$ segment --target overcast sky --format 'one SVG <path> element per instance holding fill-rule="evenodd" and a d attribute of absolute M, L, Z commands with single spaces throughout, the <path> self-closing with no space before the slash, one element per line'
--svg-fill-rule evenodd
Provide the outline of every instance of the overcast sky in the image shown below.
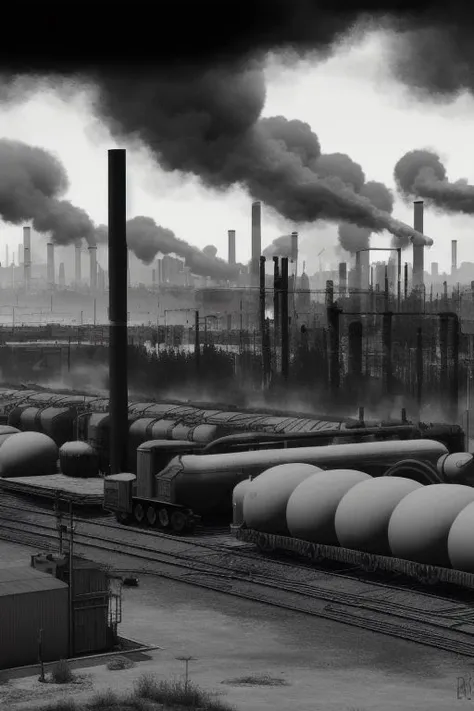
<path fill-rule="evenodd" d="M 474 183 L 472 127 L 474 120 L 474 99 L 464 95 L 451 104 L 419 103 L 389 77 L 383 69 L 384 38 L 380 35 L 373 35 L 357 46 L 341 49 L 333 58 L 322 63 L 311 61 L 287 67 L 273 60 L 268 67 L 267 101 L 263 115 L 282 115 L 308 122 L 320 140 L 323 152 L 344 152 L 361 165 L 368 180 L 378 180 L 393 188 L 393 168 L 398 159 L 407 151 L 417 148 L 431 148 L 439 153 L 451 180 L 465 178 Z M 96 124 L 83 95 L 66 104 L 51 94 L 41 94 L 21 106 L 0 112 L 0 136 L 16 139 L 54 151 L 61 159 L 69 172 L 71 187 L 67 197 L 88 212 L 97 223 L 107 223 L 107 149 L 116 146 L 105 128 Z M 237 260 L 248 261 L 250 254 L 250 197 L 239 190 L 230 191 L 225 197 L 215 195 L 201 187 L 195 179 L 185 180 L 161 171 L 145 152 L 128 152 L 129 190 L 128 217 L 148 215 L 183 238 L 201 248 L 208 244 L 215 244 L 221 257 L 227 258 L 227 229 L 237 230 Z M 471 245 L 474 237 L 474 220 L 468 217 L 444 216 L 425 208 L 425 233 L 434 238 L 434 246 L 426 253 L 425 264 L 438 260 L 442 268 L 450 269 L 451 239 L 458 239 L 458 261 L 474 261 Z M 301 229 L 301 258 L 310 261 L 308 272 L 312 273 L 317 266 L 315 255 L 325 248 L 322 258 L 327 263 L 341 261 L 333 249 L 337 244 L 336 225 L 316 226 Z M 279 235 L 293 230 L 294 226 L 268 214 L 264 207 L 262 237 L 263 247 Z M 2 243 L 17 246 L 21 237 L 21 229 L 2 224 Z M 393 215 L 412 225 L 412 209 L 397 198 Z M 388 246 L 389 237 L 372 235 L 372 246 Z M 411 262 L 411 250 L 407 250 L 404 258 Z"/>

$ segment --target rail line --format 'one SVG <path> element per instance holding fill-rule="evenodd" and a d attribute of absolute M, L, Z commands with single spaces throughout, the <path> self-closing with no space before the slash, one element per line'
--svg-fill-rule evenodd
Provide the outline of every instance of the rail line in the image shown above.
<path fill-rule="evenodd" d="M 398 590 L 395 586 L 377 585 L 338 574 L 275 561 L 219 542 L 213 544 L 151 531 L 142 532 L 138 529 L 127 529 L 127 533 L 138 537 L 142 541 L 124 541 L 124 529 L 107 521 L 96 521 L 76 517 L 74 523 L 98 528 L 99 532 L 75 530 L 75 550 L 84 555 L 93 552 L 96 560 L 110 565 L 111 556 L 133 559 L 133 566 L 122 569 L 134 573 L 154 575 L 312 615 L 337 621 L 464 655 L 474 657 L 474 635 L 460 627 L 474 627 L 474 609 L 469 605 L 441 597 Z M 1 505 L 0 538 L 36 546 L 42 541 L 51 549 L 57 549 L 58 536 L 52 512 L 21 508 L 24 513 L 47 517 L 47 522 L 33 521 L 22 515 L 20 530 L 18 515 L 8 515 L 9 510 L 13 512 L 12 502 Z M 113 530 L 118 535 L 104 536 L 104 528 Z M 153 542 L 169 550 L 158 549 L 152 546 Z M 413 604 L 406 604 L 406 596 L 411 596 Z M 382 599 L 376 597 L 382 593 Z"/>

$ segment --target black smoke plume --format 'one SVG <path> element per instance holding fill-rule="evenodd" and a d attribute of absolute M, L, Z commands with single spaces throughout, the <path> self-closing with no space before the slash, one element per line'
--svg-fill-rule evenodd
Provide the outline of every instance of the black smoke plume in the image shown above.
<path fill-rule="evenodd" d="M 217 257 L 218 249 L 213 245 L 207 245 L 202 250 L 205 255 L 211 258 L 215 258 Z"/>
<path fill-rule="evenodd" d="M 42 233 L 50 233 L 52 241 L 60 246 L 76 242 L 79 238 L 85 238 L 89 243 L 93 238 L 94 226 L 87 213 L 70 202 L 58 198 L 70 187 L 66 170 L 60 161 L 45 149 L 34 147 L 18 141 L 0 139 L 0 216 L 5 222 L 17 225 L 31 221 L 35 230 Z"/>
<path fill-rule="evenodd" d="M 338 228 L 338 235 L 340 244 L 343 249 L 353 254 L 360 250 L 369 249 L 371 232 L 370 229 L 345 222 L 340 224 Z M 374 181 L 369 181 L 361 186 L 360 190 L 360 194 L 367 198 L 377 208 L 387 213 L 391 214 L 393 210 L 394 199 L 390 190 L 382 183 Z M 407 241 L 399 239 L 396 239 L 397 246 L 407 246 Z"/>
<path fill-rule="evenodd" d="M 447 177 L 446 170 L 437 154 L 427 150 L 415 150 L 405 154 L 397 163 L 394 170 L 394 177 L 398 188 L 402 196 L 407 200 L 415 198 L 422 198 L 430 205 L 446 212 L 474 215 L 474 185 L 469 185 L 465 179 L 454 182 L 450 182 Z"/>
<path fill-rule="evenodd" d="M 291 235 L 283 235 L 274 239 L 271 244 L 266 247 L 262 252 L 262 256 L 264 256 L 268 259 L 270 259 L 274 256 L 285 257 L 290 258 L 292 255 L 292 246 Z"/>
<path fill-rule="evenodd" d="M 232 266 L 223 260 L 207 254 L 183 240 L 176 237 L 172 230 L 159 226 L 151 217 L 138 216 L 127 221 L 126 227 L 127 241 L 128 248 L 145 264 L 151 264 L 158 253 L 165 254 L 175 254 L 183 259 L 193 274 L 210 277 L 217 280 L 225 280 L 237 278 L 239 271 L 238 267 Z M 101 242 L 107 242 L 108 234 L 107 227 L 102 225 L 97 230 Z"/>

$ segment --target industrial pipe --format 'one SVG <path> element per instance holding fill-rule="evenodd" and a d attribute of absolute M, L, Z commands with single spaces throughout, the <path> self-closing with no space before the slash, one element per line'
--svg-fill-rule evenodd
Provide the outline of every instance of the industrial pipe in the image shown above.
<path fill-rule="evenodd" d="M 425 246 L 413 243 L 413 288 L 418 290 L 422 288 L 424 283 L 424 247 Z M 423 235 L 424 232 L 424 220 L 423 218 L 424 204 L 422 200 L 414 201 L 414 229 Z"/>
<path fill-rule="evenodd" d="M 126 149 L 113 149 L 108 151 L 108 254 L 109 276 L 109 385 L 110 389 L 109 402 L 110 432 L 110 473 L 116 474 L 127 470 L 128 403 L 127 358 L 128 354 L 127 327 L 127 266 L 128 256 L 126 236 Z"/>
<path fill-rule="evenodd" d="M 288 257 L 283 257 L 281 261 L 281 279 L 280 283 L 281 287 L 280 291 L 281 297 L 281 370 L 284 381 L 288 379 L 289 371 L 289 315 L 288 292 L 288 287 L 289 283 L 288 276 Z"/>
<path fill-rule="evenodd" d="M 251 218 L 251 252 L 252 256 L 251 261 L 251 284 L 254 286 L 258 284 L 259 276 L 259 261 L 261 254 L 261 203 L 259 202 L 252 203 Z"/>
<path fill-rule="evenodd" d="M 274 268 L 273 300 L 274 318 L 274 333 L 275 346 L 276 348 L 279 340 L 280 326 L 280 293 L 281 285 L 280 281 L 279 256 L 273 256 Z"/>

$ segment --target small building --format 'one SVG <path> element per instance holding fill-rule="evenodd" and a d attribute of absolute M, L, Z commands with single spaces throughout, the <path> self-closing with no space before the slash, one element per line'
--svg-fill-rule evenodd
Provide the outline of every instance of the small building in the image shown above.
<path fill-rule="evenodd" d="M 66 658 L 68 653 L 68 585 L 49 574 L 25 565 L 4 567 L 0 568 L 0 669 L 38 663 L 39 636 L 42 629 L 42 657 L 45 662 Z"/>

